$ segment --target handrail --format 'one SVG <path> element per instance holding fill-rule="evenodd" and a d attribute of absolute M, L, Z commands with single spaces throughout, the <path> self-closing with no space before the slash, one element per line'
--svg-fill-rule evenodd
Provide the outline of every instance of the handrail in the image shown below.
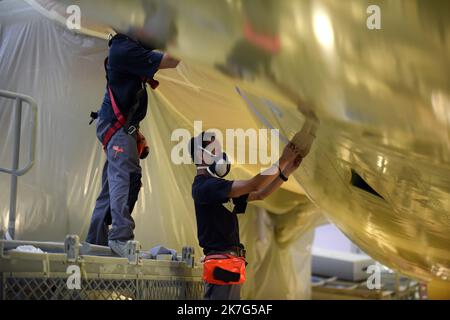
<path fill-rule="evenodd" d="M 8 231 L 6 235 L 6 239 L 14 239 L 15 233 L 16 208 L 17 196 L 17 189 L 18 177 L 23 175 L 30 170 L 34 163 L 35 155 L 37 112 L 37 104 L 34 99 L 26 95 L 21 94 L 4 90 L 0 90 L 0 97 L 15 99 L 13 124 L 14 126 L 12 168 L 10 169 L 4 168 L 0 168 L 0 172 L 4 172 L 11 175 L 10 194 L 10 203 L 9 218 Z M 28 162 L 23 168 L 19 168 L 20 147 L 22 118 L 22 103 L 26 101 L 31 108 L 33 115 L 29 120 L 30 130 L 30 140 L 28 150 Z"/>
<path fill-rule="evenodd" d="M 0 90 L 0 97 L 10 98 L 16 100 L 16 106 L 15 104 L 16 111 L 15 118 L 16 122 L 15 133 L 15 145 L 13 146 L 14 150 L 20 147 L 20 129 L 21 113 L 22 101 L 26 101 L 32 110 L 33 114 L 30 120 L 30 126 L 33 130 L 30 130 L 30 143 L 28 148 L 29 152 L 28 156 L 29 156 L 28 162 L 22 169 L 16 168 L 8 169 L 0 168 L 0 172 L 4 172 L 13 175 L 18 176 L 22 176 L 30 170 L 34 163 L 35 154 L 36 136 L 37 108 L 37 104 L 35 100 L 29 96 L 17 93 L 4 90 Z M 19 126 L 17 126 L 17 121 L 19 122 Z M 18 154 L 17 159 L 18 161 Z"/>

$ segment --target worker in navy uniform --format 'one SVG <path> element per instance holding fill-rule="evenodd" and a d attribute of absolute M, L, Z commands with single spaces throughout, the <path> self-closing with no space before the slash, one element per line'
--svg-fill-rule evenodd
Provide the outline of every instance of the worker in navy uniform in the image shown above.
<path fill-rule="evenodd" d="M 192 195 L 195 207 L 199 245 L 201 246 L 206 257 L 213 255 L 224 254 L 240 257 L 245 257 L 244 245 L 240 241 L 237 214 L 245 213 L 247 202 L 264 199 L 278 189 L 299 166 L 302 159 L 299 149 L 291 143 L 286 146 L 278 162 L 270 168 L 248 180 L 229 180 L 223 179 L 230 170 L 230 164 L 225 153 L 221 151 L 220 145 L 212 132 L 204 132 L 198 136 L 191 139 L 189 147 L 192 159 L 196 165 L 197 173 L 192 184 Z M 213 284 L 206 282 L 204 298 L 208 300 L 235 300 L 240 299 L 240 284 L 224 285 Z"/>
<path fill-rule="evenodd" d="M 107 86 L 102 105 L 98 113 L 97 130 L 97 137 L 103 145 L 106 155 L 106 161 L 103 169 L 102 180 L 102 189 L 95 205 L 86 241 L 91 244 L 104 245 L 109 245 L 113 252 L 120 256 L 126 256 L 126 241 L 134 239 L 135 224 L 131 214 L 136 203 L 141 185 L 140 151 L 137 143 L 139 132 L 139 124 L 146 117 L 148 99 L 146 88 L 148 82 L 154 89 L 158 83 L 153 78 L 156 72 L 161 69 L 176 67 L 179 61 L 165 53 L 155 50 L 139 40 L 137 32 L 129 34 L 116 34 L 109 42 L 109 54 L 105 63 Z M 122 115 L 125 125 L 119 121 Z"/>

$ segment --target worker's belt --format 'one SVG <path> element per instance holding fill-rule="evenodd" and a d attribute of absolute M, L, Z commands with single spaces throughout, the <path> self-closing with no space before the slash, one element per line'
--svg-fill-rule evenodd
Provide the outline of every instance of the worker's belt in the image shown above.
<path fill-rule="evenodd" d="M 246 251 L 244 248 L 237 246 L 228 247 L 228 248 L 224 250 L 207 250 L 205 253 L 207 256 L 215 254 L 230 254 L 234 256 L 246 258 Z"/>
<path fill-rule="evenodd" d="M 241 284 L 245 282 L 246 278 L 245 268 L 246 262 L 244 257 L 227 253 L 215 253 L 206 256 L 203 263 L 203 280 L 211 284 L 224 285 Z"/>

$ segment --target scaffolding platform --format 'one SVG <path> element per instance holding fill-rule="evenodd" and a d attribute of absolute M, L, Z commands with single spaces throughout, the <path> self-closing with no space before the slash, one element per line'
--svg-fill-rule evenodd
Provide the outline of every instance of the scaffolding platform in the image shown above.
<path fill-rule="evenodd" d="M 133 241 L 128 242 L 128 254 L 125 258 L 114 256 L 108 247 L 96 246 L 85 243 L 80 243 L 77 235 L 69 235 L 64 242 L 40 242 L 32 241 L 0 240 L 0 300 L 7 300 L 152 300 L 175 300 L 180 299 L 189 300 L 202 299 L 203 295 L 202 267 L 194 262 L 193 248 L 184 246 L 182 255 L 178 256 L 176 261 L 172 261 L 141 258 L 139 242 Z M 25 252 L 16 250 L 20 246 L 31 246 L 40 252 Z"/>

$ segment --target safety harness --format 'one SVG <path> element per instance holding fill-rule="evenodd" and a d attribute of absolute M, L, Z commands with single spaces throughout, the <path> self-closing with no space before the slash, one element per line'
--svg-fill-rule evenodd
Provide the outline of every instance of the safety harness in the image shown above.
<path fill-rule="evenodd" d="M 148 83 L 152 89 L 156 89 L 160 83 L 154 79 L 148 79 L 144 77 L 141 77 L 142 83 L 142 88 L 137 92 L 136 97 L 136 103 L 131 107 L 126 116 L 123 115 L 119 108 L 115 99 L 111 88 L 109 84 L 108 69 L 108 57 L 106 57 L 104 61 L 104 65 L 107 83 L 107 87 L 108 93 L 115 116 L 116 120 L 113 124 L 108 130 L 105 134 L 102 143 L 104 149 L 105 151 L 110 140 L 117 131 L 123 127 L 126 132 L 131 135 L 137 132 L 138 136 L 138 150 L 139 148 L 139 143 L 146 140 L 139 132 L 139 128 L 131 124 L 132 119 L 139 106 L 140 102 L 142 98 L 145 93 L 145 84 Z M 91 118 L 90 124 L 99 117 L 97 112 L 91 112 L 90 116 Z M 143 159 L 147 155 L 141 157 L 142 153 L 139 158 Z M 113 37 L 111 40 L 115 39 Z"/>
<path fill-rule="evenodd" d="M 107 68 L 108 58 L 105 58 L 104 63 L 105 70 L 106 74 L 107 84 L 107 88 L 112 107 L 117 120 L 108 130 L 104 136 L 102 143 L 105 150 L 113 135 L 121 128 L 123 127 L 128 134 L 132 135 L 137 129 L 134 125 L 130 125 L 131 120 L 139 105 L 142 96 L 145 91 L 145 85 L 137 92 L 136 97 L 136 102 L 130 109 L 128 113 L 127 118 L 122 114 L 117 104 L 110 86 L 109 83 Z"/>

